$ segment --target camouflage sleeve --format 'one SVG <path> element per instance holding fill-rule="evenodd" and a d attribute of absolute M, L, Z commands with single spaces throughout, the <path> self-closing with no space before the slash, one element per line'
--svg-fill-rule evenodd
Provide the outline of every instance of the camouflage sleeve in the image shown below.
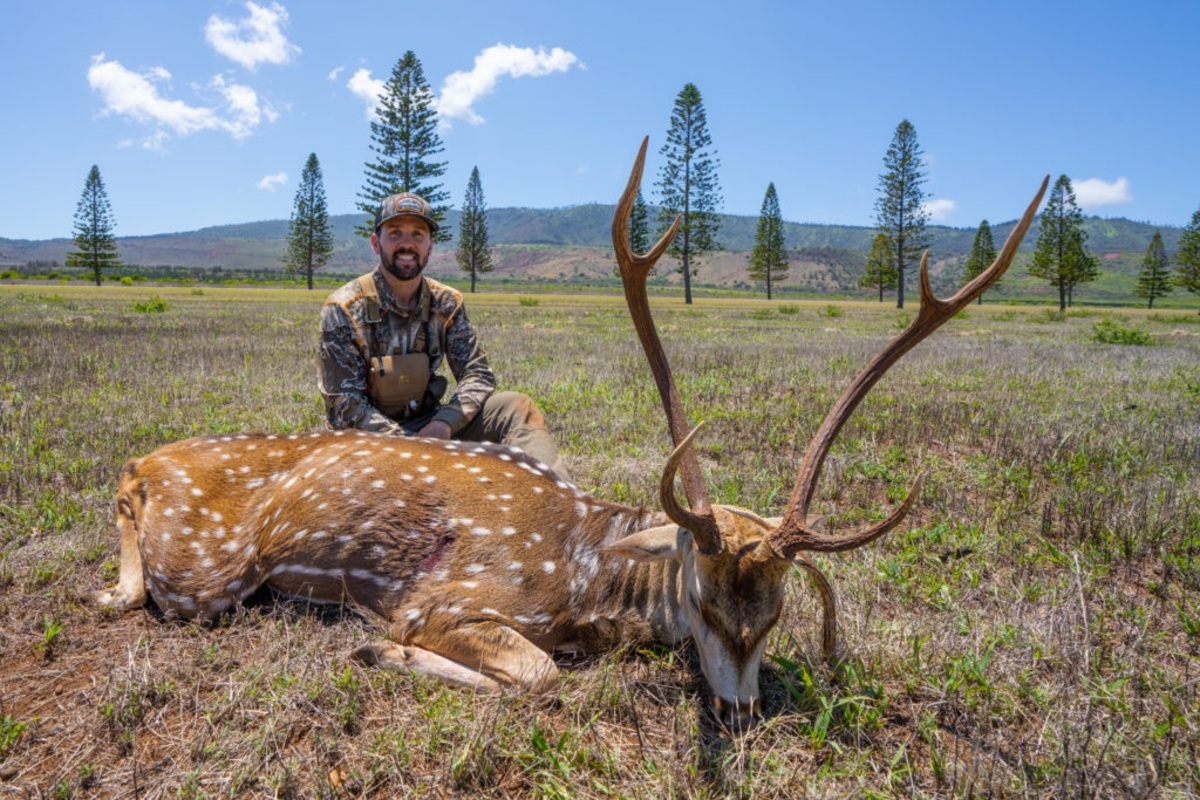
<path fill-rule="evenodd" d="M 335 304 L 327 304 L 321 309 L 319 350 L 320 390 L 324 398 L 328 424 L 333 429 L 356 428 L 369 431 L 401 433 L 402 428 L 371 405 L 367 388 L 367 363 L 364 352 L 357 339 L 353 323 L 343 308 Z"/>
<path fill-rule="evenodd" d="M 467 317 L 465 308 L 460 305 L 446 324 L 445 356 L 457 384 L 456 393 L 434 414 L 434 419 L 445 421 L 454 434 L 468 425 L 479 412 L 487 399 L 494 393 L 495 379 L 485 353 L 479 344 L 477 336 Z"/>

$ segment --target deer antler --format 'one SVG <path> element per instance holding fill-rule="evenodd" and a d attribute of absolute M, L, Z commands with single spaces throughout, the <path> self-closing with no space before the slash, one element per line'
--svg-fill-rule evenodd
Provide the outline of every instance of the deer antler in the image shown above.
<path fill-rule="evenodd" d="M 927 272 L 928 252 L 922 258 L 920 272 L 921 305 L 917 316 L 909 326 L 883 349 L 855 379 L 828 413 L 806 451 L 789 504 L 779 528 L 772 534 L 771 545 L 777 556 L 789 560 L 800 551 L 836 552 L 857 548 L 883 536 L 905 518 L 919 494 L 921 477 L 917 479 L 904 502 L 886 519 L 866 529 L 844 536 L 823 535 L 807 525 L 807 516 L 823 463 L 834 439 L 849 416 L 870 390 L 895 362 L 958 312 L 976 299 L 1007 270 L 1032 222 L 1048 184 L 1048 175 L 992 265 L 950 298 L 942 301 L 933 295 Z"/>
<path fill-rule="evenodd" d="M 628 223 L 642 175 L 649 136 L 645 136 L 614 215 L 612 233 L 615 256 L 622 276 L 625 295 L 632 319 L 656 382 L 666 415 L 673 444 L 676 449 L 669 460 L 660 483 L 660 493 L 665 511 L 673 522 L 691 531 L 701 552 L 710 555 L 721 550 L 721 535 L 711 512 L 711 504 L 695 451 L 685 445 L 690 440 L 686 418 L 667 358 L 656 330 L 648 303 L 646 285 L 647 277 L 678 231 L 681 221 L 679 216 L 651 249 L 643 254 L 634 254 L 629 240 Z M 680 470 L 685 495 L 692 510 L 682 509 L 675 500 L 673 483 L 677 465 Z"/>

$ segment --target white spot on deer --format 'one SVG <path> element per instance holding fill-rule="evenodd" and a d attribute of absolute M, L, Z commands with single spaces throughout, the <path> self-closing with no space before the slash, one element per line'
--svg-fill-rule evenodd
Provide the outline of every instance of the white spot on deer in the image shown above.
<path fill-rule="evenodd" d="M 552 574 L 556 571 L 556 566 L 555 562 L 551 561 L 546 561 L 542 563 L 542 570 L 547 574 Z"/>
<path fill-rule="evenodd" d="M 405 613 L 405 618 L 411 621 L 414 621 L 421 617 L 422 613 L 420 609 L 414 608 L 412 609 L 408 609 Z"/>
<path fill-rule="evenodd" d="M 576 509 L 576 515 L 582 519 L 586 517 L 588 512 L 587 505 L 580 501 L 577 501 L 575 511 Z"/>
<path fill-rule="evenodd" d="M 511 536 L 517 533 L 516 528 L 509 526 L 504 526 L 501 531 L 502 535 L 507 536 Z"/>
<path fill-rule="evenodd" d="M 251 470 L 249 465 L 242 465 L 237 471 L 243 474 L 247 473 Z"/>
<path fill-rule="evenodd" d="M 233 593 L 239 592 L 243 587 L 243 581 L 240 579 L 236 579 L 225 585 L 225 591 Z"/>
<path fill-rule="evenodd" d="M 471 533 L 475 535 L 480 536 L 491 535 L 492 531 L 488 528 L 480 526 L 472 528 Z"/>
<path fill-rule="evenodd" d="M 406 502 L 403 500 L 394 500 L 393 505 L 397 508 L 402 508 L 406 507 Z"/>
<path fill-rule="evenodd" d="M 222 453 L 220 457 L 222 461 L 223 460 L 229 460 L 231 459 L 231 455 L 227 453 Z"/>
<path fill-rule="evenodd" d="M 189 535 L 193 533 L 193 527 L 185 526 L 180 529 L 181 534 L 185 536 Z"/>
<path fill-rule="evenodd" d="M 530 536 L 530 540 L 535 543 L 540 543 L 543 538 L 539 533 L 532 533 Z"/>
<path fill-rule="evenodd" d="M 460 585 L 464 588 L 472 590 L 477 588 L 479 584 L 477 581 L 462 581 Z"/>
<path fill-rule="evenodd" d="M 232 552 L 238 549 L 239 543 L 235 540 L 231 540 L 220 546 L 220 549 L 227 552 Z"/>
<path fill-rule="evenodd" d="M 199 497 L 203 496 L 204 492 L 200 489 L 194 486 L 191 490 L 191 494 L 194 496 Z"/>
<path fill-rule="evenodd" d="M 166 507 L 163 512 L 164 516 L 169 517 L 173 516 L 175 513 L 175 509 L 172 507 Z"/>
<path fill-rule="evenodd" d="M 269 450 L 267 454 L 268 458 L 278 458 L 284 455 L 284 451 L 278 450 Z"/>
<path fill-rule="evenodd" d="M 246 482 L 245 487 L 247 489 L 254 489 L 261 488 L 265 483 L 265 479 L 260 477 L 258 478 L 252 479 Z"/>
<path fill-rule="evenodd" d="M 533 486 L 532 491 L 536 494 L 540 494 L 544 491 L 542 487 L 540 486 Z"/>
<path fill-rule="evenodd" d="M 408 473 L 401 473 L 399 477 L 405 481 L 409 481 L 413 480 L 413 476 Z"/>
<path fill-rule="evenodd" d="M 517 586 L 522 585 L 525 579 L 524 574 L 517 574 L 513 576 L 511 583 Z"/>
<path fill-rule="evenodd" d="M 201 566 L 207 569 L 213 567 L 214 563 L 213 558 L 206 558 L 201 562 Z"/>
<path fill-rule="evenodd" d="M 376 468 L 372 466 L 367 466 L 361 470 L 361 474 L 367 475 L 377 472 Z"/>
<path fill-rule="evenodd" d="M 512 461 L 512 457 L 505 453 L 503 453 L 498 456 L 502 461 L 508 462 Z"/>
<path fill-rule="evenodd" d="M 163 532 L 160 537 L 160 541 L 164 543 L 170 541 L 172 537 L 171 533 Z M 149 546 L 149 540 L 147 540 L 147 549 Z"/>
<path fill-rule="evenodd" d="M 319 530 L 313 532 L 310 537 L 312 539 L 320 539 L 328 537 L 328 532 L 323 530 Z"/>
<path fill-rule="evenodd" d="M 468 469 L 468 472 L 472 474 L 479 474 L 483 470 L 479 467 L 472 467 Z"/>
<path fill-rule="evenodd" d="M 428 475 L 423 479 L 426 484 L 432 484 L 436 482 L 437 478 L 433 475 Z"/>
<path fill-rule="evenodd" d="M 428 467 L 424 465 L 419 465 L 421 466 L 418 466 L 416 471 L 419 473 L 426 473 L 430 470 L 429 469 Z"/>
<path fill-rule="evenodd" d="M 500 612 L 490 607 L 484 607 L 480 609 L 480 613 L 495 616 L 500 616 Z"/>
<path fill-rule="evenodd" d="M 428 453 L 425 453 L 421 454 L 421 459 L 424 460 L 431 460 L 432 456 L 431 457 Z"/>
<path fill-rule="evenodd" d="M 511 561 L 507 566 L 508 571 L 517 571 L 523 569 L 523 563 L 518 561 Z"/>
<path fill-rule="evenodd" d="M 468 574 L 478 574 L 486 571 L 487 567 L 484 565 L 477 563 L 470 563 L 463 570 Z"/>
<path fill-rule="evenodd" d="M 382 489 L 386 486 L 386 482 L 382 479 L 379 479 L 372 481 L 371 486 L 376 489 Z"/>

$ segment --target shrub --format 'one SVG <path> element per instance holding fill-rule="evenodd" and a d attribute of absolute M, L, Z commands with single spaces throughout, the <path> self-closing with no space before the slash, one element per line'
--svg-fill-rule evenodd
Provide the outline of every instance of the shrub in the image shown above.
<path fill-rule="evenodd" d="M 1151 345 L 1151 336 L 1144 330 L 1137 327 L 1126 327 L 1121 325 L 1116 321 L 1110 318 L 1103 318 L 1093 323 L 1093 339 L 1098 342 L 1109 344 L 1140 345 Z"/>
<path fill-rule="evenodd" d="M 822 310 L 818 311 L 818 314 L 830 318 L 839 318 L 843 316 L 845 312 L 841 307 L 833 304 L 829 304 Z"/>
<path fill-rule="evenodd" d="M 169 307 L 168 303 L 160 297 L 155 296 L 146 301 L 138 301 L 133 304 L 133 310 L 142 313 L 164 313 Z"/>
<path fill-rule="evenodd" d="M 779 306 L 778 310 L 781 315 L 794 315 L 798 313 L 800 309 L 798 305 L 792 304 L 785 304 Z"/>
<path fill-rule="evenodd" d="M 540 300 L 537 298 L 525 296 L 520 296 L 518 300 L 519 305 L 523 307 L 534 307 L 540 305 Z"/>

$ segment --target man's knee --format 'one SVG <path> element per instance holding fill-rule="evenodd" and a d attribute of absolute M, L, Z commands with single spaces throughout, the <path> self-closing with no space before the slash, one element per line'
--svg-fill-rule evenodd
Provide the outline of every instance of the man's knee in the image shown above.
<path fill-rule="evenodd" d="M 515 431 L 545 429 L 545 423 L 542 413 L 533 400 L 523 393 L 509 391 L 498 393 L 489 398 L 482 411 L 485 427 L 501 441 Z"/>

